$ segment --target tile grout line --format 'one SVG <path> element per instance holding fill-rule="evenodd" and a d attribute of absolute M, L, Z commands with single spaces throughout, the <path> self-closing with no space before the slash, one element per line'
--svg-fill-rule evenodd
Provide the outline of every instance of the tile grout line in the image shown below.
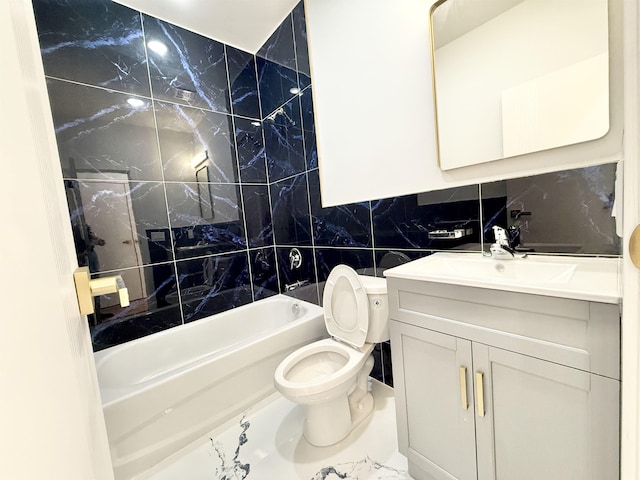
<path fill-rule="evenodd" d="M 315 234 L 312 209 L 311 201 L 309 160 L 307 157 L 307 152 L 305 136 L 305 131 L 304 114 L 302 106 L 301 97 L 302 91 L 300 83 L 300 77 L 297 46 L 295 31 L 295 24 L 292 11 L 289 15 L 291 25 L 293 50 L 296 74 L 296 81 L 298 92 L 297 94 L 298 108 L 300 116 L 301 132 L 305 171 L 307 186 L 307 198 L 309 217 L 309 228 L 311 244 L 311 249 L 316 289 L 316 297 L 319 305 L 323 304 L 320 297 L 320 281 L 318 269 L 317 254 L 315 239 Z"/>
<path fill-rule="evenodd" d="M 276 233 L 274 217 L 273 203 L 269 169 L 269 165 L 267 151 L 267 146 L 265 132 L 265 123 L 263 118 L 261 118 L 261 132 L 264 151 L 263 159 L 265 170 L 265 177 L 267 189 L 267 193 L 269 204 L 269 213 L 271 218 L 272 244 L 274 259 L 274 264 L 276 275 L 277 288 L 278 294 L 282 293 L 280 285 L 281 284 L 279 264 L 277 252 Z M 262 117 L 263 113 L 262 108 L 260 80 L 257 63 L 257 55 L 253 54 L 254 67 L 255 73 L 258 100 L 259 114 Z"/>
<path fill-rule="evenodd" d="M 107 177 L 103 178 L 83 178 L 63 177 L 63 180 L 76 181 L 80 181 L 88 183 L 112 183 L 116 184 L 125 183 L 138 183 L 142 184 L 153 183 L 161 183 L 181 185 L 188 184 L 198 185 L 199 184 L 223 186 L 238 186 L 242 185 L 251 186 L 264 186 L 264 183 L 252 182 L 209 182 L 187 181 L 166 180 L 158 179 L 154 180 L 132 179 L 128 181 L 113 179 Z M 110 173 L 125 173 L 124 171 L 120 172 L 102 170 L 97 173 L 103 172 Z"/>
<path fill-rule="evenodd" d="M 152 106 L 157 144 L 163 188 L 165 196 L 165 204 L 169 233 L 172 257 L 172 261 L 174 273 L 176 289 L 180 310 L 181 324 L 185 324 L 185 318 L 181 295 L 180 278 L 178 270 L 178 266 L 176 250 L 168 201 L 168 195 L 165 181 L 164 170 L 164 166 L 162 160 L 162 151 L 160 143 L 160 139 L 156 109 L 150 70 L 150 65 L 146 39 L 146 33 L 144 23 L 143 13 L 139 11 L 143 39 L 145 52 L 145 56 L 147 68 L 147 77 L 149 84 L 150 98 Z"/>
<path fill-rule="evenodd" d="M 484 212 L 482 198 L 482 184 L 478 183 L 478 193 L 479 215 L 479 224 L 480 246 L 480 252 L 484 252 Z"/>
<path fill-rule="evenodd" d="M 256 121 L 261 119 L 232 113 L 214 110 L 198 106 L 176 102 L 171 100 L 159 99 L 155 98 L 151 92 L 151 96 L 149 96 L 110 88 L 62 78 L 49 75 L 45 75 L 45 78 L 61 82 L 103 91 L 110 93 L 114 93 L 127 96 L 132 96 L 142 98 L 153 102 L 164 103 L 175 106 L 190 108 L 200 110 L 205 112 L 228 116 L 236 116 L 243 119 Z M 149 67 L 147 63 L 148 79 L 150 83 L 150 76 Z M 148 57 L 145 43 L 145 55 Z"/>
<path fill-rule="evenodd" d="M 236 133 L 234 109 L 229 71 L 229 63 L 226 44 L 223 44 L 223 48 L 225 63 L 225 67 L 227 82 L 229 103 L 232 116 L 231 115 L 232 122 L 234 151 L 236 162 L 236 171 L 238 180 L 241 208 L 244 230 L 244 234 L 246 249 L 247 266 L 249 275 L 249 280 L 251 295 L 251 301 L 255 302 L 255 296 L 252 267 L 251 257 L 249 249 L 249 240 L 246 215 L 246 211 L 244 199 L 244 192 L 240 169 L 238 146 Z"/>
<path fill-rule="evenodd" d="M 372 203 L 369 199 L 368 203 L 369 209 L 370 226 L 371 242 L 373 253 L 373 261 L 374 275 L 377 276 L 377 263 L 376 254 L 375 235 L 374 224 L 373 219 L 372 208 Z"/>

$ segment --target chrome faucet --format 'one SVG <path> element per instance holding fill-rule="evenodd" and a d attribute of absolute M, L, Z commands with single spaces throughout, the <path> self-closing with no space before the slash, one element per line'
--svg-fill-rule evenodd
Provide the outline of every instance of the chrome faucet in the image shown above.
<path fill-rule="evenodd" d="M 493 258 L 504 260 L 508 260 L 516 258 L 525 258 L 528 254 L 518 254 L 510 243 L 508 234 L 504 228 L 497 226 L 492 226 L 495 239 L 495 243 L 492 244 L 490 248 L 491 256 Z"/>

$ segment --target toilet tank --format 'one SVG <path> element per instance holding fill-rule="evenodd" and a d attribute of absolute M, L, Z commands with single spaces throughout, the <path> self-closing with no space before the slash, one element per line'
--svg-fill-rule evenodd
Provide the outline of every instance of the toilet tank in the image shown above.
<path fill-rule="evenodd" d="M 360 280 L 367 294 L 369 314 L 369 322 L 368 331 L 366 339 L 366 343 L 378 343 L 389 340 L 389 310 L 387 290 L 386 279 L 378 277 L 366 276 L 361 275 Z"/>

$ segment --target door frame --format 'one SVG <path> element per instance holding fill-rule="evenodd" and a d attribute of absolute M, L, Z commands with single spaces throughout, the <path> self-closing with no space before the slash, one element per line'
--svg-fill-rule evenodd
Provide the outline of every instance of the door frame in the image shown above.
<path fill-rule="evenodd" d="M 623 300 L 622 304 L 621 347 L 622 374 L 621 409 L 621 480 L 640 479 L 640 468 L 639 464 L 640 452 L 640 331 L 640 271 L 631 263 L 628 247 L 632 231 L 640 222 L 640 164 L 639 160 L 640 150 L 640 97 L 639 92 L 640 64 L 639 60 L 640 48 L 640 10 L 637 0 L 623 0 L 624 26 L 624 95 L 625 101 L 624 138 L 623 144 L 624 154 L 623 239 L 622 278 Z"/>

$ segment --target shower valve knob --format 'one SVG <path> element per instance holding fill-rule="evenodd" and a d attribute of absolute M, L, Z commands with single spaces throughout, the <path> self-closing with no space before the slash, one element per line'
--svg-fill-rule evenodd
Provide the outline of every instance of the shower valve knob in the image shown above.
<path fill-rule="evenodd" d="M 292 248 L 289 253 L 290 265 L 290 270 L 298 269 L 301 267 L 302 263 L 302 255 L 298 248 Z"/>

